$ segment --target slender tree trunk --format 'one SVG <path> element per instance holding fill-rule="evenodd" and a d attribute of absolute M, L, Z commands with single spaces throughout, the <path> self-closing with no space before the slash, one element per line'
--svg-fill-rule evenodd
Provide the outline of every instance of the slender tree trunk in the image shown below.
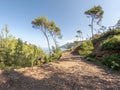
<path fill-rule="evenodd" d="M 79 41 L 81 41 L 81 34 L 79 34 Z"/>
<path fill-rule="evenodd" d="M 57 48 L 57 42 L 55 38 L 53 36 L 53 40 L 55 44 L 56 50 Z"/>
<path fill-rule="evenodd" d="M 93 32 L 93 28 L 94 24 L 93 25 L 94 21 L 94 17 L 93 15 L 91 22 L 91 28 L 92 38 L 94 34 Z"/>
<path fill-rule="evenodd" d="M 57 50 L 58 44 L 57 46 L 57 42 L 55 38 L 53 38 L 55 43 L 55 44 Z"/>
<path fill-rule="evenodd" d="M 54 42 L 56 48 L 57 50 L 57 42 L 55 38 L 52 33 L 50 33 Z"/>
<path fill-rule="evenodd" d="M 49 54 L 51 57 L 51 52 L 50 45 L 48 37 L 45 32 L 42 33 L 45 35 L 47 42 L 48 46 Z"/>

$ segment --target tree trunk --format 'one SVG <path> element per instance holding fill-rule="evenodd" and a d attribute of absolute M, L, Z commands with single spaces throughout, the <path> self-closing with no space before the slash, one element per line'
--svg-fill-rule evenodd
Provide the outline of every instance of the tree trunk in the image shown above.
<path fill-rule="evenodd" d="M 47 42 L 48 46 L 49 54 L 51 57 L 51 52 L 49 40 L 45 32 L 42 33 L 45 35 Z"/>
<path fill-rule="evenodd" d="M 57 42 L 55 37 L 54 37 L 52 33 L 50 33 L 54 42 L 54 43 L 57 50 Z"/>
<path fill-rule="evenodd" d="M 93 32 L 93 28 L 94 24 L 93 26 L 94 21 L 94 17 L 92 17 L 91 24 L 91 28 L 92 38 L 94 34 Z"/>

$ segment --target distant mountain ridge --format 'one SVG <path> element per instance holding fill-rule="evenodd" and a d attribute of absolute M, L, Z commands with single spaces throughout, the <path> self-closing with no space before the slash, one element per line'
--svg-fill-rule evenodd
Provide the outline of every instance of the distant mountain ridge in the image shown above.
<path fill-rule="evenodd" d="M 78 41 L 76 40 L 72 42 L 67 42 L 67 43 L 59 47 L 62 48 L 68 49 L 74 46 L 78 43 L 82 43 L 84 41 Z"/>
<path fill-rule="evenodd" d="M 62 48 L 66 49 L 70 48 L 76 44 L 73 42 L 69 43 L 69 42 L 59 47 Z"/>

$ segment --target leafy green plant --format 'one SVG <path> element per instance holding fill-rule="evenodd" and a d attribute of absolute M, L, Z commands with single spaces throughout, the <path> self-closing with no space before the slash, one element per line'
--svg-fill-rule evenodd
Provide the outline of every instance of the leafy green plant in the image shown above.
<path fill-rule="evenodd" d="M 40 47 L 38 47 L 32 44 L 28 44 L 25 42 L 24 42 L 20 39 L 13 38 L 15 37 L 11 35 L 8 30 L 5 30 L 8 28 L 4 28 L 6 29 L 1 30 L 0 37 L 0 69 L 4 69 L 17 68 L 28 67 L 33 66 L 37 64 L 36 62 L 37 62 L 39 56 L 41 55 L 45 55 L 45 54 Z"/>
<path fill-rule="evenodd" d="M 103 64 L 114 70 L 120 70 L 120 55 L 118 54 L 114 54 L 107 56 L 103 56 L 101 59 L 102 64 Z"/>
<path fill-rule="evenodd" d="M 80 55 L 84 55 L 84 56 L 88 55 L 92 53 L 92 51 L 86 50 L 79 50 Z"/>
<path fill-rule="evenodd" d="M 86 58 L 87 60 L 93 62 L 95 61 L 95 58 L 87 57 Z"/>
<path fill-rule="evenodd" d="M 79 54 L 82 55 L 86 55 L 84 56 L 91 54 L 93 49 L 94 49 L 93 45 L 91 40 L 87 40 L 89 41 L 86 41 L 81 44 L 81 48 L 83 49 L 79 50 Z"/>
<path fill-rule="evenodd" d="M 114 37 L 115 35 L 118 36 L 120 35 L 120 28 L 115 28 L 117 29 L 109 30 L 106 32 L 102 34 L 101 35 L 100 37 L 96 38 L 95 37 L 92 41 L 94 45 L 99 42 L 103 42 L 108 39 Z"/>
<path fill-rule="evenodd" d="M 101 34 L 99 37 L 96 37 L 92 39 L 92 42 L 90 42 L 90 40 L 86 42 L 83 42 L 81 46 L 82 50 L 79 50 L 79 52 L 80 54 L 85 56 L 85 58 L 89 61 L 93 61 L 100 64 L 104 65 L 112 69 L 113 70 L 120 70 L 120 28 L 117 28 L 113 29 Z M 94 51 L 91 50 L 95 49 L 94 50 Z M 93 47 L 94 44 L 94 49 Z"/>
<path fill-rule="evenodd" d="M 52 46 L 52 51 L 53 51 L 51 56 L 48 58 L 50 62 L 58 60 L 61 56 L 62 55 L 62 51 L 58 46 L 57 48 L 53 47 Z"/>
<path fill-rule="evenodd" d="M 120 50 L 120 43 L 119 39 L 118 39 L 114 37 L 108 40 L 108 41 L 103 44 L 102 43 L 101 49 L 104 50 Z"/>

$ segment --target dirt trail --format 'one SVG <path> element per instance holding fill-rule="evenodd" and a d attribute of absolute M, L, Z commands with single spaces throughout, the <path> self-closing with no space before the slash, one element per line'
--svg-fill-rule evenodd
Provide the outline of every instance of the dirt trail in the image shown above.
<path fill-rule="evenodd" d="M 4 71 L 0 71 L 0 90 L 120 90 L 120 74 L 110 72 L 109 70 L 106 70 L 100 67 L 88 62 L 84 60 L 82 60 L 80 56 L 71 55 L 70 53 L 66 52 L 67 53 L 63 53 L 62 58 L 58 61 L 43 65 L 26 68 L 25 68 L 14 70 L 8 71 L 10 72 Z"/>

